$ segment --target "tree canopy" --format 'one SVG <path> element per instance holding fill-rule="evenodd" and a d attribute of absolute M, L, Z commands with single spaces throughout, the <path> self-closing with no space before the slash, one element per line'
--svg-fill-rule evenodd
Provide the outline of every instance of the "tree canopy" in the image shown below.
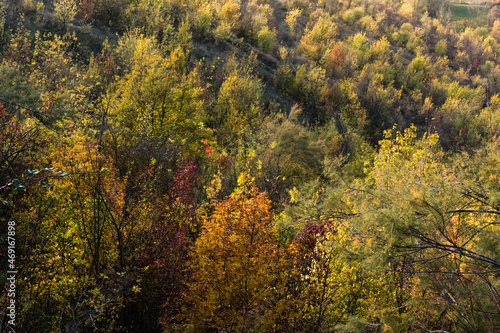
<path fill-rule="evenodd" d="M 0 274 L 4 280 L 0 295 L 0 332 L 500 332 L 500 153 L 500 11 L 496 2 L 432 0 L 209 0 L 0 0 Z"/>

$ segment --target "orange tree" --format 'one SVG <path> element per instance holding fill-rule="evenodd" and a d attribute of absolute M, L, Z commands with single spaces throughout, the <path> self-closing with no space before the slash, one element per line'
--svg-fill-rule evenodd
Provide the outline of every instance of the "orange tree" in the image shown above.
<path fill-rule="evenodd" d="M 195 332 L 215 330 L 249 332 L 267 331 L 275 325 L 276 317 L 283 308 L 283 283 L 285 275 L 285 249 L 279 247 L 275 235 L 276 229 L 273 225 L 273 217 L 271 211 L 271 204 L 265 193 L 259 193 L 257 189 L 243 186 L 238 188 L 229 198 L 213 204 L 213 212 L 202 220 L 202 231 L 195 244 L 191 260 L 192 280 L 190 284 L 185 313 L 188 326 Z M 245 179 L 246 174 L 242 174 L 239 180 Z"/>

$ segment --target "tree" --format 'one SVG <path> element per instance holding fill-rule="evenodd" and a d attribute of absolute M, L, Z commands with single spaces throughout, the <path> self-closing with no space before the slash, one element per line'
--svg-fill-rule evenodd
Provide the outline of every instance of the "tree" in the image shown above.
<path fill-rule="evenodd" d="M 365 268 L 355 253 L 345 249 L 352 248 L 352 244 L 343 232 L 341 219 L 337 220 L 322 221 L 319 219 L 315 221 L 309 220 L 299 231 L 294 241 L 298 251 L 298 269 L 301 277 L 296 300 L 302 304 L 301 319 L 296 325 L 300 327 L 300 331 L 319 332 L 329 331 L 333 329 L 342 331 L 349 320 L 355 317 L 362 317 L 367 311 L 367 303 L 373 302 L 377 287 L 381 293 L 386 290 L 380 275 Z"/>
<path fill-rule="evenodd" d="M 285 21 L 289 27 L 291 36 L 294 37 L 296 33 L 297 23 L 298 23 L 298 19 L 301 15 L 301 13 L 300 9 L 296 8 L 295 9 L 289 10 L 286 15 Z"/>
<path fill-rule="evenodd" d="M 105 138 L 113 147 L 118 161 L 122 155 L 117 152 L 142 141 L 153 141 L 160 146 L 171 144 L 182 147 L 182 152 L 197 152 L 203 155 L 202 141 L 211 139 L 212 131 L 204 126 L 206 119 L 200 95 L 203 89 L 197 70 L 189 68 L 189 54 L 179 48 L 172 50 L 168 56 L 164 57 L 154 40 L 140 36 L 131 35 L 121 40 L 120 55 L 128 70 L 126 74 L 114 84 L 102 102 L 103 108 L 101 116 L 105 118 L 106 128 Z"/>
<path fill-rule="evenodd" d="M 459 154 L 455 164 L 446 164 L 437 146 L 438 135 L 430 135 L 418 140 L 413 126 L 402 133 L 395 130 L 385 132 L 386 139 L 380 141 L 380 147 L 372 162 L 365 161 L 365 177 L 348 181 L 345 186 L 308 186 L 292 193 L 292 198 L 296 204 L 288 209 L 289 221 L 323 223 L 334 220 L 340 220 L 338 232 L 346 235 L 349 242 L 347 253 L 356 253 L 362 265 L 372 265 L 378 271 L 388 274 L 383 293 L 373 294 L 378 305 L 357 315 L 369 323 L 377 322 L 397 330 L 424 328 L 430 330 L 479 331 L 493 332 L 498 324 L 498 278 L 496 274 L 499 263 L 498 243 L 490 241 L 498 237 L 497 218 L 497 153 L 489 150 L 473 158 Z"/>
<path fill-rule="evenodd" d="M 26 169 L 22 180 L 26 190 L 14 209 L 13 220 L 20 221 L 16 229 L 18 265 L 19 316 L 25 319 L 25 329 L 31 331 L 55 330 L 62 328 L 69 331 L 107 324 L 107 328 L 114 326 L 113 320 L 102 314 L 106 310 L 109 315 L 113 315 L 120 298 L 113 270 L 123 271 L 124 230 L 122 220 L 124 187 L 108 160 L 100 154 L 94 141 L 85 139 L 70 129 L 67 137 L 57 139 L 57 149 L 49 145 L 45 151 L 53 167 L 40 170 Z"/>
<path fill-rule="evenodd" d="M 416 141 L 415 128 L 403 132 L 386 132 L 386 139 L 380 142 L 381 146 L 367 180 L 370 187 L 361 189 L 366 192 L 365 203 L 357 208 L 362 212 L 371 207 L 377 207 L 372 213 L 363 213 L 362 221 L 372 220 L 360 232 L 364 235 L 372 234 L 374 243 L 379 244 L 381 253 L 385 253 L 391 265 L 407 276 L 417 273 L 416 290 L 411 302 L 429 302 L 428 310 L 423 312 L 411 310 L 416 324 L 429 329 L 449 329 L 461 331 L 476 330 L 490 331 L 496 321 L 494 313 L 499 313 L 494 300 L 496 296 L 496 277 L 490 271 L 497 266 L 499 258 L 483 240 L 489 239 L 498 233 L 491 218 L 495 215 L 496 207 L 488 203 L 488 198 L 491 194 L 480 189 L 486 187 L 468 172 L 480 167 L 464 160 L 465 156 L 459 156 L 458 163 L 472 166 L 461 170 L 443 163 L 436 148 L 437 134 Z M 452 285 L 453 278 L 460 283 Z M 432 295 L 434 301 L 430 302 L 428 296 Z M 480 294 L 475 286 L 479 286 Z"/>
<path fill-rule="evenodd" d="M 269 30 L 266 26 L 259 31 L 257 35 L 258 43 L 259 47 L 266 53 L 274 49 L 277 45 L 276 32 Z"/>
<path fill-rule="evenodd" d="M 67 28 L 74 19 L 78 11 L 77 5 L 74 0 L 57 0 L 54 4 L 54 15 L 59 21 L 63 28 Z"/>
<path fill-rule="evenodd" d="M 312 28 L 306 29 L 298 47 L 297 52 L 303 55 L 307 58 L 314 61 L 319 61 L 324 57 L 326 52 L 330 50 L 338 33 L 338 29 L 335 23 L 333 23 L 329 18 L 319 18 Z M 295 15 L 290 17 L 290 18 L 288 23 L 293 26 Z"/>
<path fill-rule="evenodd" d="M 227 75 L 222 83 L 213 112 L 212 126 L 217 130 L 217 136 L 220 144 L 234 150 L 238 145 L 247 141 L 252 134 L 256 133 L 262 121 L 262 101 L 264 88 L 262 82 L 252 72 L 252 67 L 256 59 L 256 54 L 252 54 L 248 59 L 248 63 L 243 65 L 238 65 L 235 58 L 231 58 L 226 66 L 227 68 Z"/>
<path fill-rule="evenodd" d="M 277 295 L 282 287 L 281 282 L 283 250 L 279 248 L 275 236 L 276 230 L 272 223 L 271 205 L 265 193 L 258 193 L 257 188 L 249 188 L 244 185 L 228 198 L 213 204 L 213 213 L 203 219 L 201 233 L 195 244 L 191 261 L 192 281 L 189 285 L 189 306 L 185 312 L 187 322 L 191 324 L 194 331 L 204 331 L 219 330 L 245 332 L 255 332 L 266 331 L 272 327 Z M 242 174 L 240 178 L 240 184 L 246 184 L 248 175 Z"/>

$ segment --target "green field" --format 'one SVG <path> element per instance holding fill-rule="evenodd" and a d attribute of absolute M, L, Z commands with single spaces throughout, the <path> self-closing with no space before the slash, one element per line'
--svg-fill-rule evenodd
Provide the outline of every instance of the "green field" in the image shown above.
<path fill-rule="evenodd" d="M 449 13 L 449 18 L 451 22 L 463 23 L 463 28 L 470 26 L 477 27 L 486 25 L 487 21 L 488 7 L 480 5 L 471 5 L 464 3 L 455 3 L 450 6 Z M 460 24 L 457 28 L 461 27 Z"/>

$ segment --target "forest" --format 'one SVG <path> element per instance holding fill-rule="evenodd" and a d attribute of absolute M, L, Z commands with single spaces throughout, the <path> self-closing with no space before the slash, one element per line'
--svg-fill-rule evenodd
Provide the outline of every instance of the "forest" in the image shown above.
<path fill-rule="evenodd" d="M 496 1 L 456 0 L 0 0 L 0 279 L 0 332 L 141 332 L 161 333 L 264 332 L 500 332 L 500 9 Z"/>

